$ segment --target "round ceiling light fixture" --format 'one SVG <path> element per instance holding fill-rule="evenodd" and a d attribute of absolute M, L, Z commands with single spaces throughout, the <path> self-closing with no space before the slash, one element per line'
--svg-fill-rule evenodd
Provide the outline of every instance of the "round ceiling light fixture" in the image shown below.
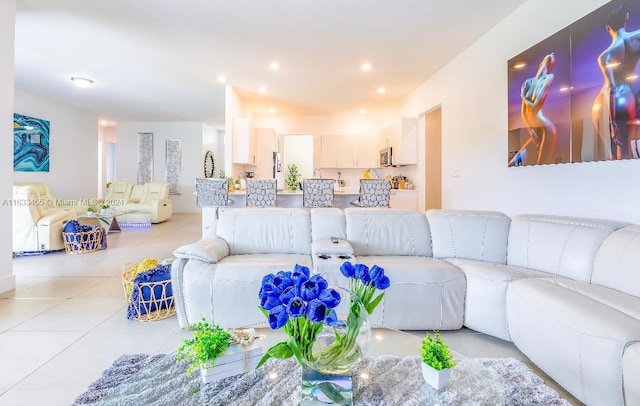
<path fill-rule="evenodd" d="M 93 80 L 87 78 L 81 77 L 71 77 L 71 81 L 75 84 L 75 86 L 82 88 L 86 88 L 92 85 L 93 84 Z"/>

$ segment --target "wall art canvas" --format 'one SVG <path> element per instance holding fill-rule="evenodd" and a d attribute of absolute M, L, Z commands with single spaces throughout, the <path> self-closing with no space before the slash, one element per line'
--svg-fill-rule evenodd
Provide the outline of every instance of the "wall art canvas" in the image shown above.
<path fill-rule="evenodd" d="M 638 62 L 640 58 L 640 47 L 633 44 L 640 43 L 640 0 L 626 2 L 612 1 L 508 61 L 508 165 L 513 166 L 628 159 L 640 159 L 640 80 L 638 76 Z"/>
<path fill-rule="evenodd" d="M 153 176 L 153 133 L 138 133 L 138 152 L 137 157 L 138 161 L 137 174 L 137 183 L 142 184 L 152 182 Z"/>
<path fill-rule="evenodd" d="M 180 194 L 181 166 L 181 139 L 167 139 L 166 144 L 165 171 L 165 181 L 170 184 L 169 193 L 175 195 Z"/>
<path fill-rule="evenodd" d="M 50 122 L 46 120 L 40 119 L 18 114 L 14 114 L 14 171 L 25 172 L 49 172 L 50 150 Z"/>

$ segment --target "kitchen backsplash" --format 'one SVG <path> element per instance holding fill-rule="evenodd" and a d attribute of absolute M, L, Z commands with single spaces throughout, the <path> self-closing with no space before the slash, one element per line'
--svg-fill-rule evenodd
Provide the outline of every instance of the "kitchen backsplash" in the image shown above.
<path fill-rule="evenodd" d="M 359 180 L 363 177 L 364 169 L 320 169 L 322 179 L 323 178 L 338 179 L 338 172 L 340 172 L 339 178 L 345 181 L 344 187 L 349 188 L 359 188 Z M 380 178 L 384 178 L 388 175 L 393 177 L 394 176 L 402 175 L 408 178 L 413 184 L 415 189 L 419 189 L 419 185 L 415 183 L 416 167 L 414 164 L 413 166 L 392 167 L 380 168 L 374 168 L 370 169 L 370 175 L 375 178 L 377 173 Z"/>

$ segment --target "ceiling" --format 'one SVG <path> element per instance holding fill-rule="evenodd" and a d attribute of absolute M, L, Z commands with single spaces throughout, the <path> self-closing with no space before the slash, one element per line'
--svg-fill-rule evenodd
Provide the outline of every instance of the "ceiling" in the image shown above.
<path fill-rule="evenodd" d="M 120 0 L 98 1 L 68 0 L 17 0 L 15 59 L 15 88 L 98 113 L 102 119 L 113 121 L 200 121 L 223 127 L 225 85 L 217 81 L 220 74 L 227 76 L 227 84 L 238 88 L 243 99 L 255 114 L 266 114 L 271 107 L 279 114 L 353 114 L 363 109 L 372 114 L 390 108 L 526 0 L 200 0 Z M 94 85 L 85 89 L 74 87 L 70 80 L 73 75 L 94 79 Z M 369 72 L 360 69 L 364 61 L 372 64 Z M 281 68 L 274 72 L 269 65 L 277 61 Z M 386 89 L 383 95 L 376 91 L 381 85 Z M 264 94 L 257 92 L 260 86 L 267 87 Z"/>

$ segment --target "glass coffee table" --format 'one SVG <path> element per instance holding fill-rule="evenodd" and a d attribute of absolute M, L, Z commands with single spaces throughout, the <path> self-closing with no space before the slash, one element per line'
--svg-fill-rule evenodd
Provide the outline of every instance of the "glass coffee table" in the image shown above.
<path fill-rule="evenodd" d="M 373 328 L 370 347 L 366 357 L 355 366 L 352 373 L 354 405 L 436 405 L 489 404 L 493 405 L 538 404 L 570 405 L 523 364 L 512 358 L 469 358 L 455 352 L 454 360 L 458 365 L 454 368 L 448 385 L 439 391 L 427 385 L 422 376 L 419 353 L 422 337 L 408 333 L 384 328 Z M 187 377 L 187 364 L 175 362 L 175 354 L 156 356 L 152 361 L 126 378 L 97 404 L 102 406 L 153 405 L 225 405 L 278 406 L 299 405 L 301 396 L 301 368 L 295 359 L 280 360 L 270 359 L 262 367 L 237 375 L 204 384 L 198 371 Z M 268 329 L 256 329 L 259 336 L 263 337 L 265 350 L 286 338 L 284 333 Z M 111 374 L 107 381 L 113 382 L 115 377 Z M 125 365 L 121 365 L 122 371 L 129 368 Z"/>

